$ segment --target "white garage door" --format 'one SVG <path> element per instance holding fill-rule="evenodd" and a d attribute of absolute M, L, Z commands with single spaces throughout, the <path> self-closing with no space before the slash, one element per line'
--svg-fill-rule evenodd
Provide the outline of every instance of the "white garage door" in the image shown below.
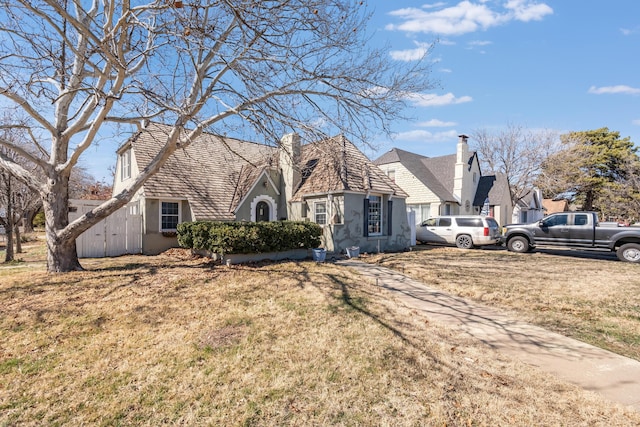
<path fill-rule="evenodd" d="M 139 213 L 138 202 L 133 202 L 115 212 L 86 231 L 76 239 L 77 252 L 80 258 L 117 256 L 125 254 L 136 254 L 142 252 L 142 217 Z M 73 221 L 100 204 L 102 201 L 84 200 L 70 200 L 69 221 Z"/>

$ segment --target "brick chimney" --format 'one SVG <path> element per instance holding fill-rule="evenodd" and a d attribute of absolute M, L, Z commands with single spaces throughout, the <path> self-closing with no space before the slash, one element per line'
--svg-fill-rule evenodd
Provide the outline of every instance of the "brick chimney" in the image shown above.
<path fill-rule="evenodd" d="M 281 196 L 284 196 L 283 204 L 286 210 L 286 219 L 292 219 L 290 201 L 294 194 L 295 190 L 300 183 L 301 179 L 300 156 L 300 150 L 301 144 L 299 135 L 294 133 L 282 136 L 280 143 L 279 163 L 282 179 L 282 189 Z"/>

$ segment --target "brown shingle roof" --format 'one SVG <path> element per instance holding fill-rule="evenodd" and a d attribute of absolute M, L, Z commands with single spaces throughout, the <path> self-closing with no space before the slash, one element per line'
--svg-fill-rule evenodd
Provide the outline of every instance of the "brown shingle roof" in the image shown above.
<path fill-rule="evenodd" d="M 159 172 L 150 178 L 144 185 L 144 196 L 154 198 L 185 198 L 189 200 L 195 219 L 234 220 L 232 204 L 243 168 L 255 169 L 254 165 L 263 165 L 273 161 L 277 150 L 273 147 L 209 134 L 203 134 L 185 148 L 176 150 Z M 163 125 L 153 124 L 132 139 L 132 145 L 140 171 L 146 166 L 164 143 L 164 139 L 170 128 Z"/>
<path fill-rule="evenodd" d="M 348 191 L 365 193 L 368 191 L 395 195 L 401 197 L 407 197 L 406 193 L 399 187 L 379 168 L 372 162 L 353 144 L 342 136 L 338 136 L 302 146 L 301 154 L 302 176 L 302 181 L 292 200 L 300 200 L 306 195 Z"/>
<path fill-rule="evenodd" d="M 144 184 L 144 195 L 149 198 L 185 198 L 189 201 L 195 220 L 235 220 L 234 210 L 262 173 L 276 167 L 278 162 L 278 148 L 205 133 L 201 135 L 185 148 L 176 150 L 163 167 Z M 354 145 L 343 137 L 339 136 L 301 146 L 302 181 L 294 196 L 294 200 L 301 200 L 304 195 L 323 193 L 349 191 L 366 193 L 368 191 L 407 197 L 405 193 L 376 166 Z M 147 166 L 165 142 L 166 137 L 171 127 L 159 124 L 152 124 L 130 140 L 139 170 Z"/>
<path fill-rule="evenodd" d="M 546 215 L 553 213 L 561 212 L 565 212 L 569 210 L 568 207 L 568 201 L 565 199 L 558 200 L 548 199 L 543 199 L 543 205 Z"/>

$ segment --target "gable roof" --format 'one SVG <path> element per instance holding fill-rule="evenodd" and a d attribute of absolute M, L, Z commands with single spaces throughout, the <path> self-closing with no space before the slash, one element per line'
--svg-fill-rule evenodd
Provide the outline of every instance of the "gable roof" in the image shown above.
<path fill-rule="evenodd" d="M 569 202 L 565 199 L 556 200 L 550 199 L 543 199 L 543 205 L 546 215 L 553 213 L 561 212 L 565 212 L 569 210 Z"/>
<path fill-rule="evenodd" d="M 523 209 L 532 210 L 543 210 L 544 208 L 537 192 L 535 189 L 533 189 L 519 199 L 516 203 L 516 205 Z"/>
<path fill-rule="evenodd" d="M 232 203 L 245 165 L 255 169 L 254 165 L 274 163 L 276 148 L 260 144 L 204 133 L 185 148 L 177 149 L 158 172 L 147 180 L 143 186 L 145 196 L 155 198 L 188 198 L 194 217 L 199 220 L 206 219 L 233 220 Z M 171 127 L 152 123 L 147 129 L 140 132 L 130 141 L 135 154 L 135 158 L 140 171 L 147 166 L 160 149 Z"/>
<path fill-rule="evenodd" d="M 143 187 L 145 197 L 163 199 L 188 199 L 195 220 L 234 220 L 236 209 L 259 180 L 266 176 L 268 182 L 279 192 L 278 183 L 273 181 L 278 165 L 278 148 L 211 134 L 203 133 L 187 146 L 174 152 L 160 170 L 146 181 Z M 349 191 L 363 193 L 374 192 L 404 197 L 408 195 L 380 170 L 354 144 L 341 136 L 306 144 L 301 147 L 302 181 L 294 194 L 293 201 L 300 201 L 306 195 Z M 120 148 L 119 152 L 131 146 L 139 169 L 144 169 L 158 152 L 171 128 L 170 126 L 153 123 L 132 138 Z"/>
<path fill-rule="evenodd" d="M 342 135 L 303 145 L 301 151 L 302 180 L 293 198 L 294 201 L 300 201 L 304 196 L 348 191 L 361 193 L 374 192 L 393 195 L 401 197 L 407 197 L 406 193 L 398 186 L 378 167 L 372 162 L 352 143 Z"/>
<path fill-rule="evenodd" d="M 453 185 L 455 160 L 455 155 L 430 158 L 424 156 L 399 149 L 394 148 L 373 161 L 375 165 L 381 165 L 399 162 L 424 185 L 428 188 L 440 199 L 446 201 L 457 201 L 453 194 Z M 443 184 L 448 182 L 449 179 L 451 181 L 450 186 Z"/>
<path fill-rule="evenodd" d="M 510 200 L 510 196 L 508 193 L 508 186 L 505 174 L 497 174 L 495 175 L 489 175 L 480 177 L 473 204 L 475 206 L 482 206 L 488 197 L 490 205 L 502 204 L 503 201 Z"/>

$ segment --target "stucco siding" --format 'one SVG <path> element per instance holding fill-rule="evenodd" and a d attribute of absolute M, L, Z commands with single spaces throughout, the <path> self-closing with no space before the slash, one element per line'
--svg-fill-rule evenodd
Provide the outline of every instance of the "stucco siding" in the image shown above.
<path fill-rule="evenodd" d="M 143 223 L 142 252 L 146 255 L 156 255 L 168 249 L 179 246 L 176 237 L 163 235 L 160 231 L 160 199 L 145 199 L 143 210 Z M 188 222 L 192 220 L 191 212 L 188 201 L 183 200 L 178 202 L 180 202 L 181 222 Z"/>
<path fill-rule="evenodd" d="M 405 250 L 410 247 L 410 229 L 407 219 L 405 199 L 400 198 L 393 198 L 392 221 L 392 235 L 388 235 L 387 225 L 388 211 L 388 196 L 383 196 L 383 216 L 382 225 L 383 233 L 379 236 L 364 236 L 364 219 L 363 215 L 364 195 L 360 194 L 344 194 L 344 215 L 348 220 L 341 224 L 323 226 L 323 245 L 329 252 L 344 253 L 348 247 L 356 246 L 360 248 L 360 252 L 392 252 Z"/>
<path fill-rule="evenodd" d="M 286 215 L 286 210 L 284 210 L 280 202 L 280 196 L 264 176 L 263 180 L 256 185 L 247 195 L 242 202 L 237 208 L 235 214 L 236 220 L 241 221 L 255 221 L 255 206 L 260 201 L 266 202 L 269 206 L 271 220 L 281 219 L 283 215 Z M 267 183 L 266 187 L 263 185 L 263 181 Z"/>

